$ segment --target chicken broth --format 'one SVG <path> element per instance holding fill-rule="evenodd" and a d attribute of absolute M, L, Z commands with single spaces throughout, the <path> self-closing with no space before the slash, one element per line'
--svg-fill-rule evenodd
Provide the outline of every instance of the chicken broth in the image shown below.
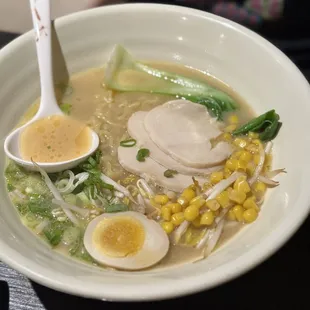
<path fill-rule="evenodd" d="M 254 117 L 253 111 L 231 88 L 215 78 L 192 68 L 166 63 L 145 63 L 153 68 L 181 75 L 206 83 L 228 94 L 238 105 L 238 109 L 226 112 L 210 139 L 210 152 L 222 144 L 227 146 L 228 152 L 221 161 L 194 166 L 189 162 L 177 159 L 180 149 L 171 158 L 168 147 L 164 150 L 154 137 L 140 144 L 141 132 L 146 129 L 145 135 L 155 133 L 146 124 L 147 114 L 167 106 L 172 111 L 170 105 L 175 104 L 177 109 L 183 108 L 192 109 L 194 115 L 199 115 L 209 121 L 212 128 L 214 121 L 204 106 L 184 100 L 176 100 L 175 96 L 152 93 L 112 90 L 106 86 L 103 68 L 97 68 L 73 75 L 67 86 L 59 85 L 56 91 L 60 106 L 66 114 L 94 130 L 100 137 L 100 151 L 85 163 L 74 169 L 49 176 L 54 187 L 61 194 L 63 201 L 56 199 L 50 185 L 43 181 L 39 173 L 27 172 L 12 162 L 7 165 L 6 176 L 10 198 L 18 210 L 25 225 L 49 243 L 54 249 L 71 256 L 96 265 L 128 270 L 137 270 L 154 266 L 159 268 L 198 261 L 211 253 L 214 248 L 234 235 L 244 224 L 255 221 L 267 187 L 265 183 L 253 178 L 258 168 L 267 174 L 271 166 L 271 153 L 266 153 L 263 162 L 260 155 L 266 144 L 260 140 L 257 133 L 251 132 L 240 137 L 231 133 Z M 141 221 L 141 235 L 137 257 L 120 254 L 116 259 L 94 249 L 93 233 L 90 229 L 95 221 L 108 214 L 113 233 L 101 240 L 119 240 L 125 254 L 127 250 L 117 233 L 121 214 L 130 213 L 134 221 Z M 34 116 L 38 108 L 39 97 L 20 120 L 19 125 L 26 123 Z M 130 121 L 144 122 L 137 132 L 139 139 L 134 138 L 135 126 L 130 133 Z M 191 120 L 190 128 L 197 127 L 205 121 Z M 148 243 L 151 237 L 157 245 L 156 251 Z M 128 221 L 128 231 L 137 231 Z M 224 180 L 230 181 L 228 186 L 221 185 Z M 205 132 L 201 132 L 201 142 L 205 138 Z M 232 229 L 226 224 L 231 222 L 235 223 Z M 176 139 L 182 141 L 180 132 Z M 96 247 L 104 249 L 105 243 Z M 64 210 L 70 210 L 71 218 Z M 185 129 L 184 140 L 189 129 Z M 142 119 L 133 119 L 138 115 Z M 180 123 L 183 116 L 179 114 Z M 158 147 L 157 154 L 153 151 Z M 130 80 L 130 75 L 125 77 Z"/>

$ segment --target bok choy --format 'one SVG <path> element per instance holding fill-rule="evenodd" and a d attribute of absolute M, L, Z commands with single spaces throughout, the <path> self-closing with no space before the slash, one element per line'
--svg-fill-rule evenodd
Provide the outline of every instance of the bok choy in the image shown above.
<path fill-rule="evenodd" d="M 237 104 L 229 95 L 207 84 L 206 82 L 197 80 L 174 73 L 160 70 L 133 59 L 133 58 L 124 47 L 117 44 L 107 64 L 105 72 L 105 85 L 114 90 L 126 92 L 146 92 L 167 95 L 171 95 L 204 105 L 212 116 L 222 120 L 224 112 L 228 112 L 237 109 Z"/>

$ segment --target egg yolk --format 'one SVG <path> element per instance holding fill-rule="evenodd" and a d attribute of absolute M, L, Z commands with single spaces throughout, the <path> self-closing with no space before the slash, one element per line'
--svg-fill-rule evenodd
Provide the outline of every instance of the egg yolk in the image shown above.
<path fill-rule="evenodd" d="M 101 221 L 94 230 L 92 238 L 94 246 L 101 252 L 111 257 L 117 257 L 119 258 L 128 256 L 133 255 L 142 249 L 144 243 L 145 237 L 145 233 L 143 225 L 137 220 L 129 217 L 119 217 L 117 218 L 107 218 Z"/>
<path fill-rule="evenodd" d="M 25 128 L 20 135 L 20 151 L 21 155 L 24 160 L 33 160 L 37 162 L 43 163 L 50 162 L 48 163 L 70 160 L 79 157 L 88 152 L 91 147 L 92 140 L 91 135 L 91 130 L 84 124 L 67 116 L 57 115 L 53 115 L 36 121 Z"/>

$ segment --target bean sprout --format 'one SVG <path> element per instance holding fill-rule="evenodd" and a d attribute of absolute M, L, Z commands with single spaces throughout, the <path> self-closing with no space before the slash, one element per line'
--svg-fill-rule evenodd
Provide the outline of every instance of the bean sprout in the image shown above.
<path fill-rule="evenodd" d="M 43 177 L 45 181 L 46 184 L 50 190 L 53 195 L 55 199 L 62 201 L 63 201 L 63 199 L 61 195 L 58 191 L 54 184 L 52 182 L 48 175 L 38 164 L 33 161 L 32 161 L 33 163 L 38 169 L 40 173 Z M 77 225 L 79 224 L 78 220 L 72 212 L 68 209 L 63 209 L 63 210 L 67 216 L 73 223 Z"/>
<path fill-rule="evenodd" d="M 225 179 L 221 181 L 212 188 L 205 191 L 202 195 L 208 199 L 206 200 L 210 200 L 213 199 L 217 196 L 228 187 L 238 179 L 239 177 L 244 175 L 243 173 L 239 172 L 234 172 L 233 174 L 226 179 Z"/>
<path fill-rule="evenodd" d="M 142 196 L 148 196 L 149 199 L 151 197 L 154 196 L 154 192 L 148 184 L 144 179 L 139 179 L 136 184 Z"/>

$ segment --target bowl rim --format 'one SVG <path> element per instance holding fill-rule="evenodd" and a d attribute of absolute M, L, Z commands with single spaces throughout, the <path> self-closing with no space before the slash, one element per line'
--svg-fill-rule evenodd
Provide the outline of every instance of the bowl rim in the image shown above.
<path fill-rule="evenodd" d="M 161 300 L 183 296 L 209 289 L 239 277 L 255 267 L 272 255 L 288 241 L 295 233 L 306 219 L 310 212 L 310 194 L 304 189 L 297 203 L 303 206 L 298 214 L 294 213 L 291 217 L 287 217 L 275 230 L 271 232 L 263 244 L 259 244 L 235 260 L 225 263 L 215 271 L 207 271 L 185 279 L 165 279 L 159 283 L 155 281 L 142 285 L 129 285 L 117 284 L 117 291 L 114 285 L 102 284 L 94 289 L 94 286 L 80 286 L 72 281 L 69 285 L 54 278 L 48 268 L 38 267 L 36 263 L 7 246 L 0 238 L 0 257 L 2 261 L 34 281 L 55 290 L 75 295 L 109 301 L 142 301 Z M 61 17 L 57 19 L 57 26 L 65 25 L 80 17 L 93 16 L 99 14 L 114 14 L 118 12 L 147 11 L 158 11 L 167 13 L 171 12 L 190 15 L 210 20 L 215 20 L 230 27 L 264 46 L 270 53 L 277 56 L 295 74 L 303 88 L 308 88 L 308 96 L 310 101 L 310 87 L 306 79 L 293 62 L 281 51 L 268 41 L 248 28 L 222 17 L 206 12 L 195 9 L 173 5 L 145 3 L 132 3 L 130 4 L 113 4 L 77 12 Z M 31 30 L 17 38 L 0 50 L 0 58 L 4 57 L 32 38 L 33 30 Z"/>

